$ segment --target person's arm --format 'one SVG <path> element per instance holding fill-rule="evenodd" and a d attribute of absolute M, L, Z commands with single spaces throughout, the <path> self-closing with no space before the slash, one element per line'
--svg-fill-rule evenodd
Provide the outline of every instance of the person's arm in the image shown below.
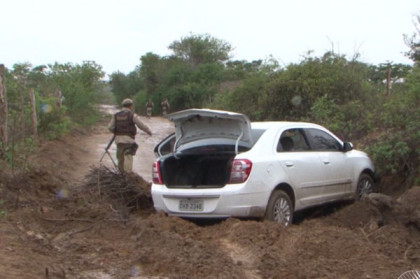
<path fill-rule="evenodd" d="M 112 117 L 108 125 L 108 130 L 113 133 L 114 133 L 115 129 L 115 116 L 112 116 Z"/>
<path fill-rule="evenodd" d="M 139 115 L 134 114 L 133 116 L 133 120 L 136 125 L 139 129 L 143 131 L 149 135 L 152 135 L 152 133 L 150 129 L 147 125 L 142 122 L 138 116 Z"/>

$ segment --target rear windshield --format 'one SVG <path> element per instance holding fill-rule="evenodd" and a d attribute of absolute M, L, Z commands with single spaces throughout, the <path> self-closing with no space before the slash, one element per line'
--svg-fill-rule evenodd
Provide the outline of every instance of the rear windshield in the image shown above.
<path fill-rule="evenodd" d="M 196 154 L 211 153 L 224 154 L 222 153 L 230 154 L 235 152 L 235 147 L 236 141 L 232 139 L 212 138 L 208 139 L 204 139 L 191 142 L 185 144 L 181 146 L 177 149 L 177 154 Z M 239 141 L 238 148 L 238 152 L 244 152 L 250 150 L 252 147 L 266 130 L 264 129 L 252 129 L 251 133 L 252 141 L 252 146 L 248 143 L 243 142 Z"/>
<path fill-rule="evenodd" d="M 190 142 L 180 146 L 177 150 L 177 154 L 184 153 L 182 154 L 199 153 L 235 153 L 235 147 L 236 141 L 232 139 L 227 139 L 213 138 L 211 139 L 206 139 Z M 243 152 L 248 150 L 252 147 L 247 143 L 239 141 L 238 148 L 239 152 Z"/>

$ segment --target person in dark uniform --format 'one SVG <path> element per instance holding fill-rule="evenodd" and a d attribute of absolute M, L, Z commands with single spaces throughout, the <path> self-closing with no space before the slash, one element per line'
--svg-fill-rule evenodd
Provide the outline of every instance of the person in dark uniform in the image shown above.
<path fill-rule="evenodd" d="M 161 108 L 163 117 L 164 116 L 166 116 L 169 110 L 169 103 L 167 99 L 165 99 L 165 100 L 161 102 Z"/>
<path fill-rule="evenodd" d="M 122 102 L 122 108 L 118 113 L 114 114 L 108 125 L 109 131 L 113 132 L 115 136 L 115 142 L 117 146 L 117 153 L 118 167 L 121 172 L 131 172 L 133 165 L 133 157 L 136 153 L 138 146 L 135 140 L 135 137 L 137 133 L 137 128 L 138 128 L 146 133 L 151 136 L 152 134 L 150 128 L 141 121 L 138 115 L 133 112 L 133 101 L 130 99 L 124 99 Z"/>
<path fill-rule="evenodd" d="M 152 114 L 153 104 L 154 103 L 150 100 L 152 99 L 149 99 L 146 104 L 147 118 L 151 119 L 150 118 Z"/>

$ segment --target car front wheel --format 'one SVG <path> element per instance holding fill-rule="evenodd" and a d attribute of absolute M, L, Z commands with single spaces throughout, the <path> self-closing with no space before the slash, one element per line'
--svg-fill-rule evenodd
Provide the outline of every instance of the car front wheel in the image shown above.
<path fill-rule="evenodd" d="M 291 224 L 293 219 L 293 206 L 289 196 L 285 192 L 280 190 L 275 190 L 272 194 L 270 198 L 266 209 L 265 218 L 267 220 L 276 222 L 281 224 L 287 226 Z"/>
<path fill-rule="evenodd" d="M 365 173 L 364 173 L 360 175 L 357 186 L 356 192 L 356 196 L 357 200 L 359 200 L 365 195 L 373 192 L 374 187 L 374 183 L 372 177 L 369 175 Z"/>

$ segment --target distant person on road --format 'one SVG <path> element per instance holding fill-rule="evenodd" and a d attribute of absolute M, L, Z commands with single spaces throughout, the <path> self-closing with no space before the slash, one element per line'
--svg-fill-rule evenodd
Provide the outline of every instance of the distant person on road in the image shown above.
<path fill-rule="evenodd" d="M 164 116 L 166 116 L 169 110 L 169 103 L 167 99 L 167 98 L 161 102 L 161 108 L 163 117 Z"/>
<path fill-rule="evenodd" d="M 150 98 L 146 103 L 147 118 L 151 119 L 150 118 L 152 114 L 153 104 L 153 103 Z"/>
<path fill-rule="evenodd" d="M 130 99 L 124 99 L 122 102 L 122 108 L 118 113 L 114 114 L 108 125 L 109 131 L 113 132 L 115 136 L 115 142 L 117 146 L 117 153 L 118 167 L 121 173 L 132 171 L 133 163 L 133 157 L 136 153 L 138 146 L 135 141 L 135 137 L 137 133 L 137 128 L 138 128 L 146 133 L 151 136 L 152 134 L 150 128 L 141 121 L 138 115 L 133 112 L 133 101 Z"/>

